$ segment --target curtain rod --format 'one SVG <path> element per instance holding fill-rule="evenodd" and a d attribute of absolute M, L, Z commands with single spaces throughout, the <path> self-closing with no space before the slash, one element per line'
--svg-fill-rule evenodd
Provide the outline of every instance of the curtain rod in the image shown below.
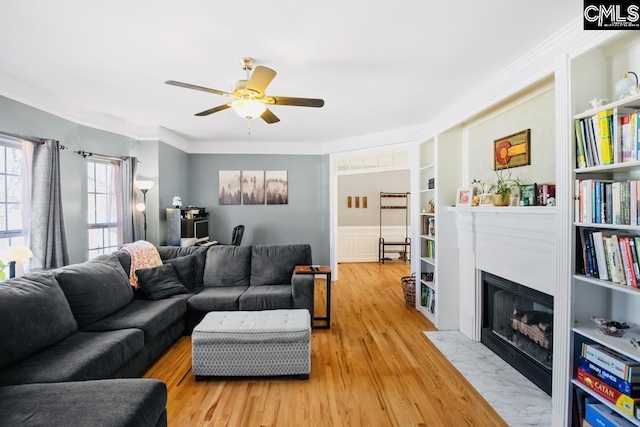
<path fill-rule="evenodd" d="M 38 137 L 26 136 L 0 131 L 0 136 L 4 136 L 17 139 L 24 140 L 39 144 L 44 144 L 44 142 L 48 139 Z M 64 150 L 68 148 L 60 143 L 59 148 L 59 149 Z M 54 141 L 59 143 L 59 141 L 54 140 Z"/>
<path fill-rule="evenodd" d="M 127 159 L 127 157 L 123 157 L 111 156 L 101 154 L 90 152 L 79 150 L 80 151 L 75 151 L 73 152 L 85 158 L 90 157 L 94 157 L 105 160 L 118 161 L 123 161 Z"/>

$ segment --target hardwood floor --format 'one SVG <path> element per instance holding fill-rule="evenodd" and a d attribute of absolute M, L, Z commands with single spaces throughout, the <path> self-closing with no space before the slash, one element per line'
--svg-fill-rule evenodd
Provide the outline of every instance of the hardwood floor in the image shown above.
<path fill-rule="evenodd" d="M 400 281 L 401 276 L 409 274 L 409 264 L 352 263 L 339 265 L 339 280 L 332 285 L 332 329 L 314 329 L 312 336 L 312 366 L 309 380 L 288 379 L 244 379 L 225 381 L 203 381 L 196 383 L 191 372 L 191 346 L 189 337 L 183 337 L 146 373 L 145 377 L 162 379 L 167 384 L 169 395 L 167 407 L 170 426 L 459 426 L 507 426 L 499 416 L 441 354 L 421 332 L 435 329 L 431 323 L 414 309 L 405 306 Z M 324 305 L 324 280 L 317 280 L 318 293 L 315 306 L 322 313 Z"/>

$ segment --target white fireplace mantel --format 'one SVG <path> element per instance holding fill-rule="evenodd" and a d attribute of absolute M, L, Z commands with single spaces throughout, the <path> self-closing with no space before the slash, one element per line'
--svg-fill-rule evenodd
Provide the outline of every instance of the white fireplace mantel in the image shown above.
<path fill-rule="evenodd" d="M 555 296 L 557 276 L 557 246 L 556 207 L 539 207 L 454 207 L 448 209 L 456 214 L 460 263 L 460 331 L 469 338 L 475 341 L 480 341 L 481 325 L 481 293 L 480 272 L 485 271 L 550 295 Z"/>

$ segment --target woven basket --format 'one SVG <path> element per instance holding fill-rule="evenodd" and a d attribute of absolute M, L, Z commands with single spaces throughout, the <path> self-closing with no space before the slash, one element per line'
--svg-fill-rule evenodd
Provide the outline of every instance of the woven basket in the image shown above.
<path fill-rule="evenodd" d="M 412 307 L 415 307 L 416 288 L 415 273 L 410 276 L 406 276 L 402 277 L 401 282 L 402 287 L 406 304 Z"/>

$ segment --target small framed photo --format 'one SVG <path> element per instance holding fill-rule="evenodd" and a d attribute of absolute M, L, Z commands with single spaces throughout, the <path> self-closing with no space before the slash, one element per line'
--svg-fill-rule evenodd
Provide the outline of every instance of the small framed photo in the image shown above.
<path fill-rule="evenodd" d="M 469 187 L 465 188 L 457 188 L 456 199 L 456 206 L 460 207 L 461 206 L 471 206 L 472 202 L 473 194 L 473 189 Z"/>
<path fill-rule="evenodd" d="M 483 193 L 484 194 L 480 194 L 480 206 L 493 206 L 493 194 Z"/>
<path fill-rule="evenodd" d="M 537 198 L 538 192 L 536 183 L 532 184 L 528 184 L 520 186 L 520 206 L 533 206 L 537 205 Z"/>

